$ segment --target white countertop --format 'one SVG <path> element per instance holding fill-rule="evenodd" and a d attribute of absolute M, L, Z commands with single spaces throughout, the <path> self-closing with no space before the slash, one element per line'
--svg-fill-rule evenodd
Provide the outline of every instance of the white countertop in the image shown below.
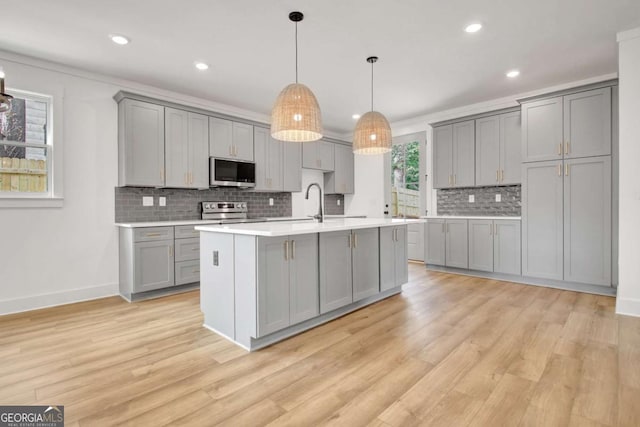
<path fill-rule="evenodd" d="M 521 220 L 521 216 L 462 216 L 423 216 L 420 218 L 425 219 L 473 219 L 484 220 L 482 219 L 491 220 Z"/>
<path fill-rule="evenodd" d="M 195 225 L 217 224 L 218 220 L 201 220 L 196 219 L 192 220 L 181 220 L 159 221 L 130 222 L 126 223 L 116 223 L 116 227 L 131 228 L 153 227 L 172 226 Z M 313 218 L 308 216 L 300 216 L 296 217 L 273 217 L 265 218 L 265 222 L 292 221 L 313 221 Z M 325 218 L 362 218 L 367 217 L 364 215 L 325 215 Z"/>
<path fill-rule="evenodd" d="M 395 219 L 373 218 L 325 218 L 325 222 L 321 223 L 314 222 L 278 222 L 218 225 L 201 225 L 196 227 L 196 230 L 207 232 L 261 236 L 280 236 L 326 232 L 381 227 L 401 225 L 424 222 L 424 220 L 418 219 Z"/>

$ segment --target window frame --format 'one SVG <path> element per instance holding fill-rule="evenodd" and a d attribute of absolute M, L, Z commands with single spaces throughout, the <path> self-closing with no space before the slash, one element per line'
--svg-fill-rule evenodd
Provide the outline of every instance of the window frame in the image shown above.
<path fill-rule="evenodd" d="M 46 103 L 47 125 L 46 139 L 44 144 L 6 140 L 0 141 L 0 144 L 17 146 L 21 147 L 45 149 L 47 172 L 47 191 L 42 193 L 22 192 L 0 192 L 0 208 L 43 207 L 62 207 L 64 202 L 62 187 L 62 149 L 61 143 L 62 139 L 59 130 L 54 121 L 62 123 L 61 114 L 54 116 L 54 111 L 61 111 L 63 97 L 20 89 L 9 88 L 5 91 L 15 97 Z"/>

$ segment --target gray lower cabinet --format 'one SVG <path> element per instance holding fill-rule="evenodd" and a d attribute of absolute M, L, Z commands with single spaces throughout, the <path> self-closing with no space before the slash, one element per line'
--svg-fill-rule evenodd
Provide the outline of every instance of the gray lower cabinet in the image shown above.
<path fill-rule="evenodd" d="M 607 286 L 611 285 L 611 173 L 611 158 L 606 156 L 565 160 L 564 173 L 564 280 L 575 282 Z"/>
<path fill-rule="evenodd" d="M 488 272 L 517 275 L 521 275 L 521 251 L 520 224 L 520 220 L 485 220 L 469 219 L 469 269 Z"/>
<path fill-rule="evenodd" d="M 133 288 L 134 292 L 144 292 L 157 289 L 169 287 L 174 285 L 174 269 L 173 246 L 174 242 L 170 240 L 138 242 L 134 244 L 133 260 L 134 268 L 134 283 Z"/>
<path fill-rule="evenodd" d="M 325 313 L 349 304 L 353 301 L 352 270 L 352 263 L 344 260 L 351 260 L 352 242 L 352 237 L 351 230 L 320 233 L 319 241 L 320 295 L 320 312 Z"/>
<path fill-rule="evenodd" d="M 257 335 L 261 337 L 317 316 L 319 312 L 318 271 L 318 238 L 317 234 L 276 237 L 259 237 L 257 245 L 257 290 Z"/>
<path fill-rule="evenodd" d="M 446 232 L 446 225 L 444 219 L 428 219 L 425 225 L 425 263 L 430 264 L 444 266 L 445 262 Z"/>
<path fill-rule="evenodd" d="M 123 99 L 118 106 L 118 163 L 119 173 L 118 186 L 127 186 L 160 187 L 165 185 L 165 132 L 164 113 L 165 109 L 163 106 L 131 99 Z"/>
<path fill-rule="evenodd" d="M 468 225 L 466 219 L 446 219 L 445 224 L 446 229 L 445 258 L 445 265 L 448 267 L 453 267 L 467 269 L 469 264 L 468 263 Z"/>
<path fill-rule="evenodd" d="M 494 220 L 493 235 L 493 271 L 497 273 L 517 275 L 521 275 L 521 222 L 518 220 Z"/>
<path fill-rule="evenodd" d="M 545 162 L 523 163 L 522 168 L 523 183 L 522 188 L 522 274 L 526 276 L 559 280 L 563 280 L 563 167 L 561 161 L 547 161 Z"/>
<path fill-rule="evenodd" d="M 407 226 L 398 226 L 394 227 L 380 227 L 380 290 L 383 291 L 400 286 L 408 282 Z"/>
<path fill-rule="evenodd" d="M 494 272 L 494 251 L 493 224 L 493 220 L 480 220 L 472 219 L 468 220 L 469 258 L 469 269 L 488 272 Z"/>
<path fill-rule="evenodd" d="M 378 228 L 371 228 L 367 229 L 358 229 L 352 231 L 352 261 L 353 283 L 353 302 L 357 301 L 376 294 L 380 292 L 380 279 L 379 236 Z"/>

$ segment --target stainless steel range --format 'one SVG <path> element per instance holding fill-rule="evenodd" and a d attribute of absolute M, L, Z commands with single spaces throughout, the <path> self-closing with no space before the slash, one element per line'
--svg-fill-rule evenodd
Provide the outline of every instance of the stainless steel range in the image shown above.
<path fill-rule="evenodd" d="M 235 202 L 214 201 L 210 202 L 202 202 L 202 220 L 211 220 L 221 224 L 242 223 L 249 223 L 262 222 L 266 221 L 266 218 L 247 218 L 248 208 L 247 202 Z"/>

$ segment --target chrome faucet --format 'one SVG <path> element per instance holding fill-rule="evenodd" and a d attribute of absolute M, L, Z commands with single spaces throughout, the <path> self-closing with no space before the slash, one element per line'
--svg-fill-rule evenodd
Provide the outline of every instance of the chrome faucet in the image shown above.
<path fill-rule="evenodd" d="M 311 187 L 315 186 L 318 188 L 319 194 L 319 205 L 318 214 L 312 217 L 315 219 L 320 223 L 322 223 L 324 219 L 324 216 L 322 206 L 322 190 L 319 184 L 317 183 L 310 183 L 306 190 L 305 199 L 309 199 L 309 191 Z"/>

